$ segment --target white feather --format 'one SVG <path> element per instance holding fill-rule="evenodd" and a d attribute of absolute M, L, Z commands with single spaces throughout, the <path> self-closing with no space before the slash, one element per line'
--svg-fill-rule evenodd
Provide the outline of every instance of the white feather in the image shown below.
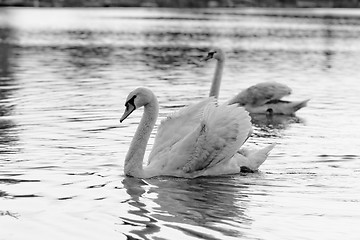
<path fill-rule="evenodd" d="M 142 119 L 136 132 L 125 160 L 125 174 L 143 178 L 158 176 L 172 176 L 190 178 L 208 175 L 220 175 L 240 172 L 240 162 L 233 156 L 238 154 L 238 150 L 247 139 L 251 130 L 251 126 L 249 114 L 242 108 L 231 105 L 225 105 L 217 106 L 213 98 L 207 99 L 183 109 L 172 115 L 168 119 L 163 121 L 159 127 L 155 142 L 147 167 L 142 166 L 146 145 L 156 121 L 158 105 L 155 95 L 150 90 L 143 88 L 138 88 L 129 95 L 128 99 L 134 99 L 134 103 L 131 102 L 127 104 L 134 104 L 136 109 L 144 105 L 144 113 Z M 127 116 L 131 113 L 125 112 L 124 115 Z"/>

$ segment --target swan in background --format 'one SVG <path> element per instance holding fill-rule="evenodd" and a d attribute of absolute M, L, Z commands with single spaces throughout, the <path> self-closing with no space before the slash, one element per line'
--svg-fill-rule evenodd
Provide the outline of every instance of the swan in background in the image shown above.
<path fill-rule="evenodd" d="M 275 144 L 270 145 L 260 150 L 250 151 L 239 150 L 246 140 L 251 129 L 250 117 L 245 110 L 234 105 L 226 105 L 216 106 L 215 98 L 209 98 L 184 108 L 163 120 L 158 128 L 153 147 L 149 156 L 148 165 L 143 168 L 143 159 L 149 138 L 158 116 L 159 107 L 157 99 L 153 92 L 146 88 L 137 88 L 128 95 L 125 105 L 126 109 L 119 122 L 124 121 L 133 111 L 143 106 L 144 112 L 125 159 L 124 171 L 126 175 L 141 178 L 148 178 L 158 176 L 171 176 L 189 178 L 193 178 L 201 176 L 212 176 L 238 173 L 245 168 L 256 170 L 265 160 Z"/>
<path fill-rule="evenodd" d="M 252 86 L 244 90 L 228 101 L 229 105 L 236 104 L 244 107 L 248 112 L 256 114 L 274 114 L 293 115 L 298 110 L 306 106 L 309 99 L 301 101 L 289 101 L 281 100 L 283 97 L 291 94 L 291 89 L 287 86 L 283 84 L 275 82 L 263 82 Z M 209 50 L 207 56 L 202 60 L 205 61 L 216 58 L 217 62 L 216 68 L 209 95 L 218 98 L 221 80 L 225 59 L 225 53 L 219 48 Z"/>

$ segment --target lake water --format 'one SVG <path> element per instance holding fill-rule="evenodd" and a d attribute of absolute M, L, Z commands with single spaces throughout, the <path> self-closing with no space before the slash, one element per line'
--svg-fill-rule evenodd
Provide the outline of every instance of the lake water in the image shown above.
<path fill-rule="evenodd" d="M 1 9 L 0 13 L 3 27 L 0 45 L 1 56 L 0 101 L 0 239 L 222 239 L 360 239 L 360 110 L 360 10 L 303 10 L 203 9 L 199 10 L 139 9 Z M 215 62 L 203 63 L 199 60 L 211 46 L 222 47 L 227 55 L 219 101 L 224 102 L 242 89 L 262 81 L 278 81 L 288 85 L 294 90 L 291 99 L 298 100 L 311 98 L 308 107 L 300 110 L 295 117 L 277 117 L 270 121 L 257 116 L 253 119 L 254 133 L 247 143 L 248 147 L 261 147 L 273 142 L 278 144 L 257 173 L 218 177 L 193 179 L 159 178 L 143 180 L 124 177 L 123 172 L 124 158 L 142 112 L 137 110 L 123 124 L 119 123 L 127 94 L 138 86 L 150 87 L 157 95 L 160 105 L 160 118 L 184 105 L 200 100 L 208 95 Z"/>

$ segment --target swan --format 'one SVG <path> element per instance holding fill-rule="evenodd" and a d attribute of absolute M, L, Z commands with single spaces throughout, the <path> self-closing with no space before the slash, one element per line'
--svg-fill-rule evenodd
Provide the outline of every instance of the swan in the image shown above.
<path fill-rule="evenodd" d="M 293 115 L 298 110 L 306 106 L 309 99 L 301 101 L 286 101 L 281 99 L 285 96 L 290 95 L 292 90 L 284 84 L 276 82 L 262 82 L 245 89 L 228 101 L 229 105 L 235 104 L 242 106 L 249 112 L 255 114 L 267 114 L 269 113 L 274 114 Z M 216 59 L 217 61 L 215 72 L 209 95 L 218 98 L 221 80 L 225 59 L 225 54 L 220 48 L 216 48 L 210 50 L 205 58 L 201 60 L 206 61 L 212 59 Z"/>
<path fill-rule="evenodd" d="M 239 149 L 249 137 L 248 135 L 252 128 L 249 115 L 245 110 L 234 105 L 223 105 L 217 106 L 215 98 L 211 97 L 181 109 L 164 119 L 158 128 L 153 147 L 149 157 L 147 166 L 143 167 L 143 161 L 148 141 L 157 119 L 159 110 L 159 105 L 155 94 L 148 88 L 140 87 L 129 93 L 125 105 L 126 109 L 120 120 L 121 124 L 133 111 L 144 106 L 144 111 L 125 158 L 124 169 L 125 175 L 140 178 L 149 178 L 159 176 L 170 176 L 188 178 L 193 178 L 201 176 L 214 176 L 239 173 L 242 169 L 247 168 L 256 170 L 266 159 L 274 144 L 267 146 L 260 150 L 244 152 Z"/>

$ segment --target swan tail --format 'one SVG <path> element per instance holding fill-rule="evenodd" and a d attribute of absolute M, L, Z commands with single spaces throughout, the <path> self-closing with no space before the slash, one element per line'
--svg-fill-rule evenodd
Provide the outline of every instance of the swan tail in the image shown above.
<path fill-rule="evenodd" d="M 197 131 L 198 135 L 195 141 L 192 153 L 190 158 L 184 166 L 183 171 L 188 173 L 208 169 L 221 162 L 230 159 L 237 151 L 247 138 L 251 128 L 251 124 L 249 114 L 242 108 L 237 107 L 234 105 L 229 106 L 227 105 L 223 105 L 216 107 L 215 104 L 210 104 L 204 111 L 203 119 Z"/>
<path fill-rule="evenodd" d="M 311 99 L 306 99 L 308 100 L 300 101 L 293 102 L 293 107 L 292 105 L 293 111 L 294 112 L 295 112 L 304 107 L 308 105 L 307 104 L 310 100 Z"/>
<path fill-rule="evenodd" d="M 274 104 L 278 106 L 276 106 L 272 109 L 273 111 L 273 113 L 278 114 L 276 113 L 287 115 L 291 115 L 295 114 L 295 112 L 306 106 L 307 106 L 307 102 L 311 100 L 309 99 L 301 101 L 294 101 L 288 102 L 286 101 L 282 102 L 277 103 L 279 104 Z M 266 111 L 268 111 L 269 107 Z"/>
<path fill-rule="evenodd" d="M 248 160 L 244 166 L 239 166 L 241 167 L 245 167 L 253 171 L 256 171 L 265 161 L 270 153 L 271 150 L 275 147 L 276 143 L 273 143 L 261 149 L 255 150 L 251 150 L 241 149 L 238 153 L 248 158 Z"/>

